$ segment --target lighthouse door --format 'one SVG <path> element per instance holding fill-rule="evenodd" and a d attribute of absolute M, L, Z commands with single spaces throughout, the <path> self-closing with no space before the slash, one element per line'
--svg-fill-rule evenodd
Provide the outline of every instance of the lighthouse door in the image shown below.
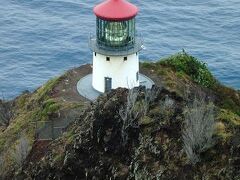
<path fill-rule="evenodd" d="M 105 78 L 105 92 L 109 92 L 112 88 L 112 78 L 106 77 Z"/>

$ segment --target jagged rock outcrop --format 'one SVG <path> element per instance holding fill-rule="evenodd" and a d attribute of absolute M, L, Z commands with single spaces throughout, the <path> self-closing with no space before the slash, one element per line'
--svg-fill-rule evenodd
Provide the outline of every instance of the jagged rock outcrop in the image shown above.
<path fill-rule="evenodd" d="M 232 134 L 230 142 L 225 142 L 215 134 L 216 141 L 214 146 L 201 154 L 201 161 L 197 165 L 193 165 L 189 162 L 183 149 L 182 132 L 184 120 L 183 111 L 187 101 L 180 97 L 176 93 L 172 93 L 165 89 L 157 89 L 158 93 L 154 100 L 151 104 L 148 112 L 137 117 L 135 125 L 131 125 L 123 132 L 123 123 L 118 111 L 126 105 L 127 89 L 119 89 L 108 94 L 102 96 L 88 109 L 83 113 L 75 123 L 71 125 L 65 135 L 51 144 L 49 153 L 39 162 L 26 162 L 22 172 L 15 177 L 18 179 L 32 178 L 35 179 L 158 179 L 200 179 L 204 177 L 210 179 L 222 179 L 220 178 L 233 179 L 239 176 L 239 146 L 239 134 Z M 137 111 L 141 111 L 140 102 L 144 99 L 145 91 L 140 88 L 137 101 Z M 126 143 L 122 140 L 123 133 L 127 133 L 128 138 Z M 236 132 L 239 131 L 239 127 L 237 127 Z"/>

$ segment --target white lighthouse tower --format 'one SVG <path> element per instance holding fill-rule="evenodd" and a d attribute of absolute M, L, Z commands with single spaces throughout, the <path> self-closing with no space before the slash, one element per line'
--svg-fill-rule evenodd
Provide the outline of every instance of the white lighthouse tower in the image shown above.
<path fill-rule="evenodd" d="M 92 83 L 92 87 L 99 92 L 103 93 L 119 87 L 126 88 L 131 88 L 139 86 L 139 57 L 138 53 L 142 48 L 142 41 L 138 37 L 136 33 L 135 22 L 135 18 L 138 12 L 138 8 L 134 5 L 130 3 L 125 0 L 106 0 L 106 1 L 98 5 L 94 8 L 94 12 L 96 16 L 96 36 L 91 36 L 89 44 L 91 49 L 93 52 L 93 62 Z"/>

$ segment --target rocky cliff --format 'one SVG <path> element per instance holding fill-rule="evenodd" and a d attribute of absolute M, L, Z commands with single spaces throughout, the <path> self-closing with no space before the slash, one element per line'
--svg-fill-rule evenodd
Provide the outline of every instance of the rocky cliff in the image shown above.
<path fill-rule="evenodd" d="M 150 91 L 142 87 L 129 90 L 120 88 L 109 93 L 101 95 L 95 102 L 90 102 L 78 96 L 74 87 L 79 77 L 91 71 L 91 67 L 87 65 L 71 70 L 61 77 L 50 81 L 45 85 L 32 93 L 25 93 L 14 100 L 7 106 L 11 115 L 9 124 L 4 124 L 0 136 L 0 157 L 1 175 L 6 179 L 127 179 L 232 179 L 240 179 L 240 92 L 221 85 L 208 70 L 205 64 L 184 52 L 178 54 L 154 63 L 141 63 L 141 72 L 153 79 L 156 84 Z M 36 122 L 68 121 L 72 122 L 65 129 L 63 134 L 55 140 L 38 140 L 36 136 Z M 5 118 L 6 113 L 1 111 Z"/>

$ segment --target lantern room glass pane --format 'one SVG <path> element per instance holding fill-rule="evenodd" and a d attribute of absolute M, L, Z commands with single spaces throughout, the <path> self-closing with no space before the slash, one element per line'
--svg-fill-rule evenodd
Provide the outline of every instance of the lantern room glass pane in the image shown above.
<path fill-rule="evenodd" d="M 97 40 L 99 44 L 107 46 L 114 47 L 126 46 L 132 44 L 134 44 L 135 36 L 135 19 L 133 19 L 126 21 L 107 21 L 97 18 Z"/>
<path fill-rule="evenodd" d="M 126 22 L 107 22 L 105 28 L 105 38 L 107 42 L 114 46 L 118 46 L 122 44 L 124 42 L 126 42 L 128 34 L 128 31 Z"/>

